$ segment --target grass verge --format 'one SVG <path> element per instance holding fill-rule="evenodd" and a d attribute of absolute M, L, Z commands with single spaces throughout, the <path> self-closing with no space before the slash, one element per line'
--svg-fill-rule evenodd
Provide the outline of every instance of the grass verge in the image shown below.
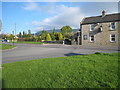
<path fill-rule="evenodd" d="M 108 54 L 102 53 L 95 53 L 97 54 L 85 55 L 81 55 L 65 57 L 51 58 L 41 59 L 29 61 L 24 61 L 11 63 L 5 64 L 2 65 L 3 69 L 2 67 L 3 88 L 114 88 L 118 87 L 118 53 L 112 53 Z"/>
<path fill-rule="evenodd" d="M 0 44 L 0 50 L 2 50 L 11 49 L 15 47 L 15 46 L 10 45 L 6 44 Z"/>

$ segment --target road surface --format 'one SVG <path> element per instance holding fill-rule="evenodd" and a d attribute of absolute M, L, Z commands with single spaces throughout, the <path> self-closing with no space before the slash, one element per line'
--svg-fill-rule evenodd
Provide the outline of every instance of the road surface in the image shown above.
<path fill-rule="evenodd" d="M 98 47 L 81 46 L 73 45 L 75 46 L 71 45 L 73 46 L 69 45 L 49 45 L 45 44 L 47 45 L 30 44 L 15 44 L 17 48 L 16 48 L 9 50 L 3 50 L 2 53 L 2 62 L 3 64 L 6 63 L 14 62 L 19 61 L 30 60 L 42 58 L 48 58 L 59 57 L 63 57 L 75 55 L 81 55 L 92 54 L 96 52 L 103 52 L 107 53 L 118 52 L 117 48 L 116 47 L 114 48 Z"/>

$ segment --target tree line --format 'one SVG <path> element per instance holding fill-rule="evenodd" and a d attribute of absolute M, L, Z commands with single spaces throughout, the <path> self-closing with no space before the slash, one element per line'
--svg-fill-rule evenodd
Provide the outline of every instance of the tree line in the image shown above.
<path fill-rule="evenodd" d="M 55 27 L 49 34 L 46 30 L 42 30 L 40 34 L 39 35 L 35 35 L 31 33 L 31 30 L 28 30 L 28 33 L 25 33 L 24 31 L 22 32 L 18 32 L 20 33 L 16 36 L 19 37 L 18 40 L 23 41 L 58 41 L 67 39 L 71 39 L 71 38 L 73 35 L 72 28 L 69 26 L 63 26 L 60 30 L 60 32 L 56 32 Z M 3 38 L 7 37 L 8 39 L 12 40 L 14 36 L 13 34 L 10 34 L 9 37 L 5 36 L 3 36 Z"/>

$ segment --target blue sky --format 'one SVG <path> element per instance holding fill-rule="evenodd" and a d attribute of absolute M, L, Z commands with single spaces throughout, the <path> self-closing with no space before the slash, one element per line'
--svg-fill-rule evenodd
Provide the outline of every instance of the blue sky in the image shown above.
<path fill-rule="evenodd" d="M 16 27 L 17 33 L 25 31 L 27 34 L 28 29 L 29 29 L 33 32 L 35 32 L 43 30 L 49 30 L 54 28 L 58 29 L 62 27 L 63 26 L 68 25 L 74 28 L 78 29 L 80 24 L 80 21 L 85 17 L 101 15 L 102 10 L 106 10 L 107 14 L 116 13 L 118 12 L 118 3 L 116 2 L 2 2 L 2 19 L 3 25 L 2 29 L 3 33 L 12 33 L 12 32 L 15 28 L 15 24 L 16 22 Z"/>

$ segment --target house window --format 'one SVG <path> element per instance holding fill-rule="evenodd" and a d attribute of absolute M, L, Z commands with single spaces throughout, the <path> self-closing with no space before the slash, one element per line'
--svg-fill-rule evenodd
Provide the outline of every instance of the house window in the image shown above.
<path fill-rule="evenodd" d="M 90 42 L 94 42 L 94 35 L 91 35 L 90 38 Z"/>
<path fill-rule="evenodd" d="M 111 22 L 110 24 L 110 28 L 111 30 L 115 30 L 115 25 L 116 27 L 115 23 L 116 24 L 115 22 Z"/>
<path fill-rule="evenodd" d="M 116 41 L 115 34 L 111 34 L 110 37 L 110 42 L 115 42 Z"/>
<path fill-rule="evenodd" d="M 87 40 L 87 35 L 84 35 L 83 38 L 85 40 Z"/>
<path fill-rule="evenodd" d="M 90 31 L 94 31 L 94 24 L 91 24 L 90 29 Z"/>

